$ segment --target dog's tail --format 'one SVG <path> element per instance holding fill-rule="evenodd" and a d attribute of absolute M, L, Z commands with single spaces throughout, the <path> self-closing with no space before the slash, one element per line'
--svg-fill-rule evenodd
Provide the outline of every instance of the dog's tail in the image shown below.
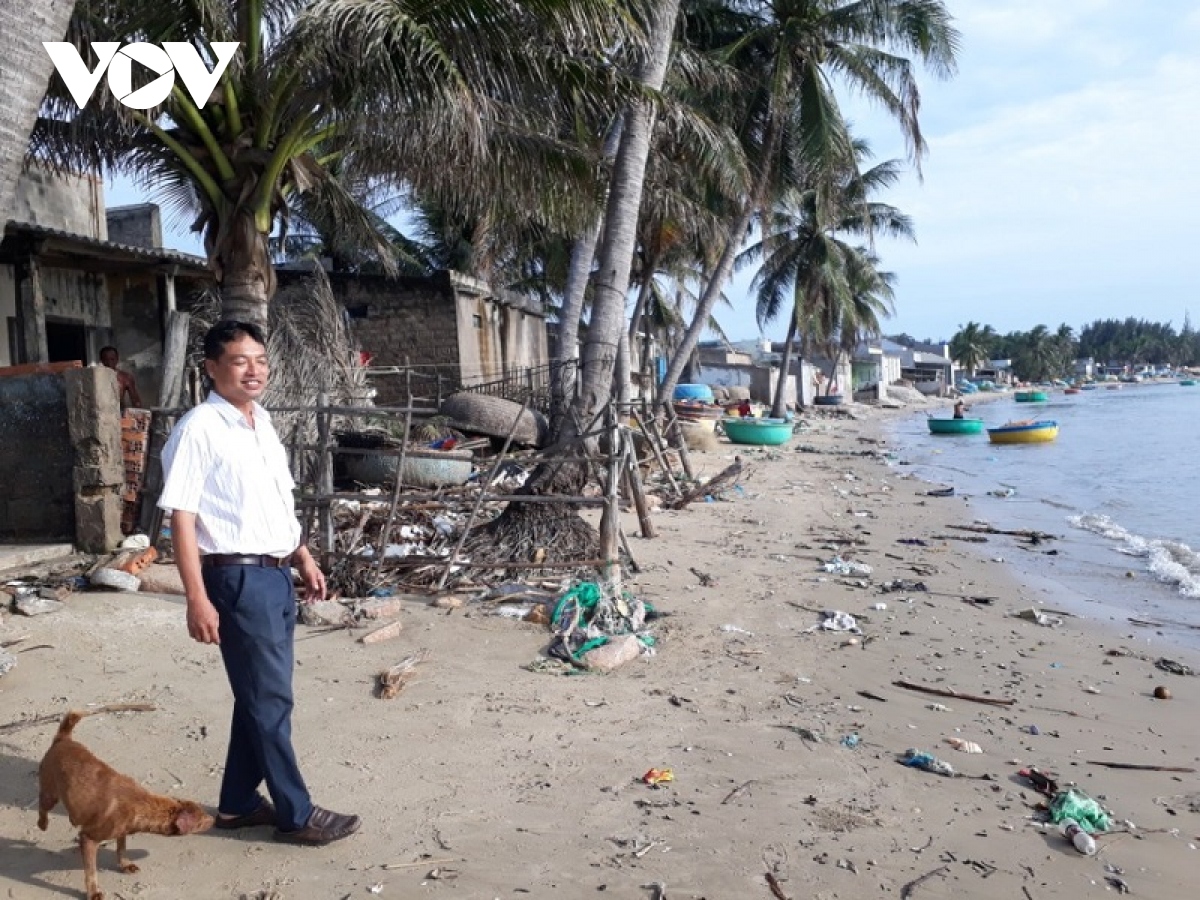
<path fill-rule="evenodd" d="M 69 739 L 71 736 L 74 728 L 82 718 L 86 717 L 89 713 L 85 711 L 74 710 L 67 713 L 64 717 L 54 738 L 54 742 Z"/>
<path fill-rule="evenodd" d="M 54 738 L 54 742 L 70 738 L 74 728 L 82 718 L 101 713 L 127 711 L 153 711 L 157 708 L 153 704 L 135 703 L 128 703 L 124 704 L 110 704 L 91 710 L 72 710 L 65 715 Z"/>

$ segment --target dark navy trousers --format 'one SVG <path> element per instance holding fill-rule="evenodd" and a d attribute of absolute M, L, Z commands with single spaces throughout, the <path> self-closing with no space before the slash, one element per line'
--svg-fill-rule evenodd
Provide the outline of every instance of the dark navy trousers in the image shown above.
<path fill-rule="evenodd" d="M 230 737 L 218 809 L 229 815 L 246 815 L 258 807 L 257 788 L 265 781 L 277 813 L 276 826 L 285 831 L 304 827 L 312 810 L 311 799 L 296 760 L 291 738 L 292 690 L 296 604 L 290 569 L 247 566 L 215 566 L 202 569 L 206 591 L 219 616 L 220 649 L 234 700 Z"/>

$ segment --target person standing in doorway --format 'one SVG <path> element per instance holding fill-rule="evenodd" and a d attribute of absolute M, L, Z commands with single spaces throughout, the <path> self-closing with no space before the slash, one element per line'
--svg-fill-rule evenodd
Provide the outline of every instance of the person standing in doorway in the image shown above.
<path fill-rule="evenodd" d="M 129 407 L 141 408 L 142 402 L 139 394 L 134 376 L 119 369 L 118 364 L 120 359 L 118 349 L 112 346 L 105 346 L 100 350 L 99 358 L 102 365 L 114 371 L 117 375 L 119 403 L 122 411 Z"/>
<path fill-rule="evenodd" d="M 201 643 L 219 645 L 234 702 L 230 735 L 215 827 L 226 829 L 274 825 L 276 840 L 318 846 L 347 837 L 359 829 L 360 819 L 313 805 L 294 752 L 291 733 L 296 602 L 290 567 L 298 568 L 309 602 L 324 598 L 326 579 L 307 548 L 300 544 L 301 529 L 294 513 L 293 488 L 286 453 L 265 409 L 257 402 L 267 387 L 269 372 L 264 333 L 256 324 L 222 320 L 204 338 L 205 369 L 213 385 L 207 400 L 186 414 L 175 427 L 162 453 L 165 478 L 159 506 L 170 511 L 175 555 L 185 590 L 189 635 Z M 257 792 L 265 780 L 270 801 Z"/>

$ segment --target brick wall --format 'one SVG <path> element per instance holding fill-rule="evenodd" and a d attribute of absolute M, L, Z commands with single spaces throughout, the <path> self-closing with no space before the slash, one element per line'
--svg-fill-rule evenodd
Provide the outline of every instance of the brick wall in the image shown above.
<path fill-rule="evenodd" d="M 454 293 L 447 277 L 390 279 L 382 276 L 344 275 L 330 273 L 331 289 L 349 312 L 352 331 L 362 350 L 370 353 L 373 366 L 404 366 L 422 366 L 430 374 L 440 370 L 448 382 L 457 377 L 460 360 Z M 394 377 L 384 376 L 375 380 L 377 405 L 387 405 L 403 396 L 403 384 Z M 305 290 L 306 273 L 283 270 L 278 273 L 280 295 Z"/>

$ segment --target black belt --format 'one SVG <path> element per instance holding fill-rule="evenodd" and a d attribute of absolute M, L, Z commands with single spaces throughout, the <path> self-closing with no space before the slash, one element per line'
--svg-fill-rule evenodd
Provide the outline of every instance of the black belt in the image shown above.
<path fill-rule="evenodd" d="M 268 555 L 218 554 L 209 554 L 201 557 L 202 566 L 206 567 L 243 566 L 274 568 L 281 568 L 290 565 L 291 555 L 280 557 Z"/>

